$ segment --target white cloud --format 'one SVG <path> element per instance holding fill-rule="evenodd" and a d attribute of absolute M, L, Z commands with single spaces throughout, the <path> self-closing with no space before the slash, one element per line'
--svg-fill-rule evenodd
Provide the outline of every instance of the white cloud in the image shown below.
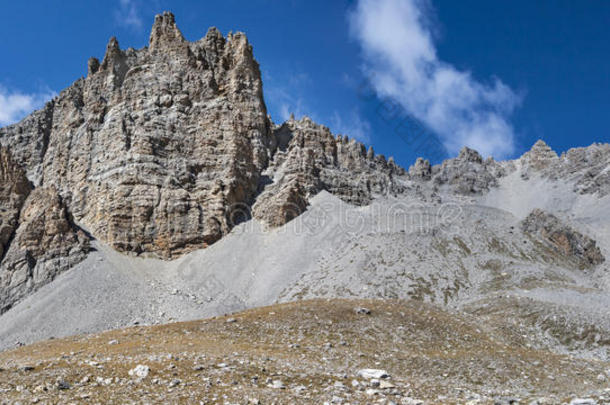
<path fill-rule="evenodd" d="M 346 135 L 365 143 L 370 143 L 370 125 L 368 121 L 362 119 L 356 110 L 342 115 L 335 111 L 331 115 L 312 107 L 313 104 L 306 102 L 312 98 L 307 96 L 313 81 L 308 74 L 295 70 L 283 75 L 281 82 L 267 71 L 263 71 L 265 98 L 269 112 L 275 123 L 280 123 L 289 119 L 292 114 L 298 120 L 305 116 L 309 117 L 315 122 L 325 125 L 330 122 L 329 127 L 333 133 Z"/>
<path fill-rule="evenodd" d="M 363 51 L 365 73 L 370 77 L 372 86 L 379 97 L 388 97 L 396 101 L 410 114 L 424 123 L 440 136 L 442 142 L 449 152 L 455 154 L 463 145 L 475 148 L 485 156 L 506 157 L 514 152 L 514 130 L 509 121 L 510 115 L 522 98 L 496 77 L 489 83 L 482 83 L 474 79 L 470 73 L 459 70 L 438 58 L 432 35 L 434 28 L 431 22 L 430 3 L 426 0 L 359 0 L 349 16 L 351 34 L 358 40 Z"/>
<path fill-rule="evenodd" d="M 11 91 L 0 85 L 0 126 L 8 125 L 17 122 L 28 114 L 44 105 L 49 100 L 56 96 L 57 94 L 49 89 L 47 89 L 39 93 L 28 94 L 17 91 Z"/>
<path fill-rule="evenodd" d="M 142 16 L 141 18 L 139 6 L 136 0 L 119 0 L 119 8 L 115 12 L 115 18 L 118 23 L 122 26 L 139 30 L 143 27 Z"/>
<path fill-rule="evenodd" d="M 294 114 L 295 118 L 299 119 L 304 116 L 309 116 L 312 120 L 317 121 L 319 117 L 309 105 L 305 101 L 304 93 L 306 93 L 306 87 L 312 82 L 308 75 L 304 73 L 292 72 L 280 82 L 268 72 L 263 72 L 265 85 L 264 88 L 265 98 L 269 112 L 274 122 L 278 123 L 278 119 L 282 122 L 288 120 L 291 114 Z"/>
<path fill-rule="evenodd" d="M 335 111 L 330 121 L 330 129 L 335 134 L 343 134 L 356 139 L 361 142 L 370 144 L 371 138 L 370 139 L 371 127 L 369 122 L 361 118 L 357 112 L 353 111 L 349 114 L 347 120 L 336 111 Z"/>

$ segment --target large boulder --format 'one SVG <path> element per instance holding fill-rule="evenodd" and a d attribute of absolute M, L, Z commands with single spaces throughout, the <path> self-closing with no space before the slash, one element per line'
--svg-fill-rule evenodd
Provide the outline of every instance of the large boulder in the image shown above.
<path fill-rule="evenodd" d="M 581 269 L 590 268 L 603 263 L 605 259 L 595 241 L 589 237 L 579 232 L 563 222 L 555 216 L 540 209 L 535 209 L 522 221 L 521 226 L 523 231 L 539 237 L 560 254 L 576 262 Z"/>

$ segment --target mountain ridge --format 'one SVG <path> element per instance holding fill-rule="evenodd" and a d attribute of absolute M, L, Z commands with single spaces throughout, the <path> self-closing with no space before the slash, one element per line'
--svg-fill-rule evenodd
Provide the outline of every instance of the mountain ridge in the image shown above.
<path fill-rule="evenodd" d="M 610 144 L 600 143 L 558 154 L 541 140 L 516 160 L 494 161 L 465 146 L 458 156 L 435 165 L 420 157 L 408 170 L 350 137 L 332 134 L 329 128 L 304 117 L 275 125 L 267 114 L 260 69 L 244 33 L 223 35 L 211 27 L 204 38 L 190 43 L 183 37 L 171 12 L 156 16 L 147 48 L 122 50 L 114 37 L 109 40 L 103 60 L 88 59 L 87 73 L 41 109 L 16 124 L 0 129 L 1 225 L 0 300 L 1 348 L 10 342 L 123 326 L 133 321 L 125 307 L 152 323 L 172 319 L 188 319 L 287 300 L 341 296 L 421 299 L 491 317 L 505 315 L 534 335 L 539 325 L 546 333 L 540 340 L 558 348 L 607 357 L 609 324 L 604 323 L 603 310 L 595 306 L 586 315 L 576 303 L 584 290 L 607 298 L 610 282 L 607 258 L 610 253 L 610 224 L 605 213 L 610 205 Z M 514 303 L 527 301 L 539 311 L 525 322 L 524 312 L 512 313 L 494 303 L 494 297 Z M 94 312 L 113 305 L 99 289 L 113 295 L 117 320 Z M 74 317 L 65 330 L 56 326 L 68 313 Z M 35 307 L 41 332 L 28 323 Z M 545 315 L 565 317 L 565 326 L 559 327 Z M 57 302 L 73 302 L 73 308 L 58 309 Z M 443 217 L 446 207 L 456 209 L 449 219 Z M 580 336 L 571 328 L 586 328 Z M 502 293 L 515 290 L 514 297 Z"/>

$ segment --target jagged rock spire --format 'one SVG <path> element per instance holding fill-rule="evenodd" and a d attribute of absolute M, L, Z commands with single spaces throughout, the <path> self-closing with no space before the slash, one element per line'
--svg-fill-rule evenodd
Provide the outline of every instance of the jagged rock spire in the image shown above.
<path fill-rule="evenodd" d="M 367 159 L 369 160 L 373 160 L 375 156 L 375 154 L 374 150 L 372 146 L 369 146 L 367 153 Z"/>
<path fill-rule="evenodd" d="M 98 71 L 100 67 L 100 63 L 98 59 L 94 57 L 90 57 L 88 61 L 88 75 L 90 75 L 94 74 Z"/>
<path fill-rule="evenodd" d="M 183 44 L 186 42 L 181 32 L 176 25 L 174 15 L 170 12 L 166 12 L 156 15 L 149 39 L 149 50 L 154 51 L 170 47 L 177 44 Z"/>
<path fill-rule="evenodd" d="M 105 55 L 101 65 L 101 69 L 106 70 L 113 66 L 122 59 L 123 55 L 118 42 L 117 38 L 113 36 L 110 39 L 107 45 Z"/>

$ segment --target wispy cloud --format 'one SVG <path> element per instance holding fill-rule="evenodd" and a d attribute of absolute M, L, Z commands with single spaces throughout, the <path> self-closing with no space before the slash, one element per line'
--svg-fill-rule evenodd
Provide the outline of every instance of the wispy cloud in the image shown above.
<path fill-rule="evenodd" d="M 49 100 L 56 96 L 55 92 L 49 89 L 45 89 L 38 93 L 31 93 L 29 94 L 18 91 L 12 91 L 0 85 L 0 126 L 9 125 L 18 121 L 33 111 L 43 106 Z"/>
<path fill-rule="evenodd" d="M 137 0 L 119 0 L 118 8 L 115 12 L 115 18 L 118 23 L 122 26 L 133 29 L 140 30 L 143 26 L 143 22 L 140 9 L 139 4 Z"/>
<path fill-rule="evenodd" d="M 341 115 L 336 110 L 330 120 L 330 128 L 334 134 L 343 134 L 356 139 L 361 142 L 366 143 L 370 143 L 371 139 L 370 136 L 371 130 L 371 126 L 369 122 L 361 117 L 355 110 L 346 115 Z"/>
<path fill-rule="evenodd" d="M 460 70 L 438 58 L 432 35 L 435 31 L 431 3 L 427 0 L 359 0 L 349 16 L 351 34 L 358 40 L 363 52 L 365 73 L 369 76 L 375 91 L 381 97 L 389 97 L 395 100 L 410 114 L 424 123 L 437 133 L 450 153 L 455 153 L 464 145 L 475 148 L 486 156 L 506 157 L 514 152 L 514 130 L 509 120 L 511 114 L 521 101 L 521 96 L 513 91 L 498 78 L 493 78 L 486 84 L 473 78 L 470 72 Z"/>
<path fill-rule="evenodd" d="M 275 121 L 279 120 L 284 121 L 288 119 L 292 113 L 298 119 L 306 115 L 314 120 L 318 120 L 319 116 L 310 105 L 306 102 L 305 89 L 311 81 L 310 77 L 305 73 L 292 72 L 282 80 L 278 80 L 268 72 L 264 72 L 264 87 L 265 97 L 271 117 Z"/>

